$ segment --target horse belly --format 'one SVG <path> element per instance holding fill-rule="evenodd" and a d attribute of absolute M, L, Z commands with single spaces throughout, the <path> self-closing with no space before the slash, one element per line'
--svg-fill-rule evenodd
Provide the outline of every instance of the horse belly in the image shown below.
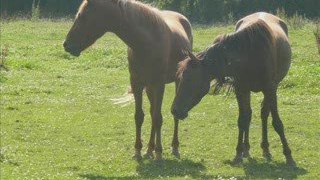
<path fill-rule="evenodd" d="M 249 72 L 247 71 L 251 72 L 247 74 L 246 73 L 241 75 L 238 80 L 238 84 L 242 87 L 249 90 L 253 92 L 258 92 L 262 91 L 271 79 L 265 72 L 263 68 L 261 69 L 262 68 L 254 70 L 248 70 L 245 72 Z"/>
<path fill-rule="evenodd" d="M 159 62 L 155 61 L 136 61 L 133 63 L 129 63 L 129 70 L 131 78 L 132 79 L 137 82 L 141 83 L 145 85 L 157 83 L 163 83 L 165 80 L 165 70 L 163 64 Z"/>

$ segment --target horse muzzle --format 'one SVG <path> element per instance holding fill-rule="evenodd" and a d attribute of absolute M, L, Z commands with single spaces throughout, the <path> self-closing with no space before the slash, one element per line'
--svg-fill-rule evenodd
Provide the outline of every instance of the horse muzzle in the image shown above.
<path fill-rule="evenodd" d="M 188 116 L 188 112 L 179 110 L 175 108 L 172 108 L 171 112 L 173 115 L 175 119 L 183 120 L 187 118 Z"/>
<path fill-rule="evenodd" d="M 81 52 L 82 51 L 78 48 L 69 44 L 66 42 L 65 43 L 64 41 L 63 46 L 66 52 L 70 53 L 72 55 L 77 57 L 80 56 Z"/>

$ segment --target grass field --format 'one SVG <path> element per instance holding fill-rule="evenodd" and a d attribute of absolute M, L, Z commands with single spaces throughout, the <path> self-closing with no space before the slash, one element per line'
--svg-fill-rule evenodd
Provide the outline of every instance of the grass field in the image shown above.
<path fill-rule="evenodd" d="M 0 149 L 1 179 L 140 179 L 165 178 L 182 179 L 186 178 L 211 179 L 320 179 L 320 60 L 312 30 L 314 25 L 308 24 L 298 29 L 290 29 L 290 36 L 293 52 L 293 61 L 289 74 L 282 83 L 278 93 L 280 114 L 284 123 L 287 137 L 298 167 L 294 169 L 288 168 L 285 164 L 281 143 L 269 120 L 269 130 L 270 149 L 273 156 L 273 162 L 267 162 L 263 159 L 260 147 L 261 132 L 260 105 L 263 96 L 259 93 L 252 95 L 253 117 L 250 134 L 252 161 L 244 161 L 242 165 L 235 167 L 230 165 L 230 161 L 234 157 L 237 138 L 237 104 L 234 96 L 207 96 L 191 113 L 189 118 L 180 124 L 181 159 L 174 158 L 170 153 L 170 147 L 173 130 L 173 121 L 170 110 L 174 94 L 174 84 L 167 85 L 163 109 L 164 123 L 162 132 L 163 136 L 164 158 L 162 164 L 148 160 L 138 163 L 131 159 L 134 151 L 135 128 L 133 116 L 134 104 L 122 108 L 112 104 L 111 98 L 118 97 L 127 91 L 129 83 L 125 44 L 112 34 L 107 34 L 78 58 L 73 57 L 64 52 L 62 43 L 72 23 L 71 21 L 36 21 L 16 20 L 18 21 L 1 22 L 1 48 L 3 55 L 2 60 L 9 71 L 1 70 L 0 81 L 1 145 Z M 195 52 L 200 51 L 210 44 L 216 35 L 233 31 L 233 26 L 195 27 Z M 149 105 L 144 97 L 145 121 L 143 128 L 144 149 L 145 151 L 150 131 Z"/>

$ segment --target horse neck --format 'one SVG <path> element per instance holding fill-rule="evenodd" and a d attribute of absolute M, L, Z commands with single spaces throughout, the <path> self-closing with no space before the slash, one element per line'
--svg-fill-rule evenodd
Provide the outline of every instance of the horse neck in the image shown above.
<path fill-rule="evenodd" d="M 139 51 L 139 50 L 144 51 L 147 49 L 152 47 L 152 43 L 158 43 L 154 38 L 159 37 L 160 32 L 164 29 L 164 22 L 153 10 L 149 9 L 140 3 L 128 1 L 121 6 L 119 4 L 119 11 L 121 11 L 118 18 L 113 18 L 114 23 L 114 27 L 111 31 L 114 33 L 132 49 Z"/>

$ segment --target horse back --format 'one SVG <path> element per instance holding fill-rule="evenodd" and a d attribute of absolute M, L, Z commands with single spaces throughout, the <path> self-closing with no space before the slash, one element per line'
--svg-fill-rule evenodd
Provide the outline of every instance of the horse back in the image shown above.
<path fill-rule="evenodd" d="M 273 65 L 270 66 L 274 67 L 269 71 L 273 71 L 273 80 L 277 83 L 278 83 L 284 78 L 288 71 L 291 63 L 291 49 L 288 38 L 288 29 L 286 24 L 283 20 L 278 17 L 268 13 L 260 12 L 245 17 L 237 22 L 236 27 L 236 31 L 240 31 L 240 30 L 249 26 L 253 23 L 257 22 L 259 20 L 263 20 L 268 26 L 273 36 L 274 40 L 273 50 L 274 54 L 274 58 L 270 59 L 270 61 Z"/>
<path fill-rule="evenodd" d="M 283 34 L 286 36 L 288 36 L 288 28 L 286 24 L 283 20 L 276 16 L 268 13 L 263 12 L 259 12 L 247 16 L 239 20 L 236 25 L 236 31 L 238 31 L 250 25 L 260 19 L 267 23 L 268 25 L 276 35 L 279 34 Z"/>

